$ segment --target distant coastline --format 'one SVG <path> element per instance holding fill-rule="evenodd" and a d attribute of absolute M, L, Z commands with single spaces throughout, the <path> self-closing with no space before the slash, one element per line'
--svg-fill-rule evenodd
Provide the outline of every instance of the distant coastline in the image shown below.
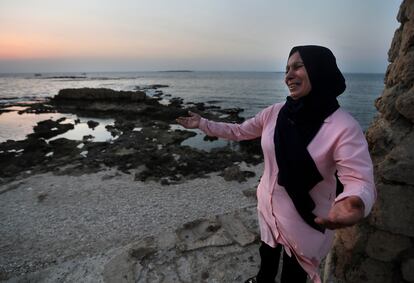
<path fill-rule="evenodd" d="M 195 72 L 191 70 L 165 70 L 163 71 L 159 71 L 157 72 L 166 73 L 174 73 L 178 72 L 182 73 Z"/>

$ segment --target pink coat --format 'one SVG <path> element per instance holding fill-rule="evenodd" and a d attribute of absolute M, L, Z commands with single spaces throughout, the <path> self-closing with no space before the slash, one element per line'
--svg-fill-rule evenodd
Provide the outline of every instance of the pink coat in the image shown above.
<path fill-rule="evenodd" d="M 237 141 L 257 138 L 261 136 L 261 144 L 264 156 L 264 171 L 257 189 L 258 209 L 258 217 L 262 241 L 273 247 L 281 243 L 289 255 L 294 254 L 303 268 L 314 282 L 320 282 L 318 269 L 322 258 L 326 256 L 332 244 L 334 231 L 327 229 L 324 234 L 314 229 L 304 222 L 296 210 L 290 198 L 284 188 L 277 183 L 278 167 L 275 156 L 274 141 L 274 131 L 279 111 L 284 103 L 280 103 L 269 106 L 254 117 L 240 124 L 235 124 L 210 121 L 202 118 L 198 127 L 208 135 Z M 359 125 L 352 116 L 340 108 L 327 118 L 319 131 L 307 148 L 323 178 L 325 178 L 309 192 L 317 207 L 313 211 L 316 216 L 326 217 L 334 203 L 349 196 L 357 196 L 365 203 L 365 217 L 369 214 L 376 198 L 376 191 L 373 176 L 373 167 L 364 135 Z M 336 181 L 334 174 L 337 169 L 340 181 L 344 184 L 344 191 L 336 197 Z"/>

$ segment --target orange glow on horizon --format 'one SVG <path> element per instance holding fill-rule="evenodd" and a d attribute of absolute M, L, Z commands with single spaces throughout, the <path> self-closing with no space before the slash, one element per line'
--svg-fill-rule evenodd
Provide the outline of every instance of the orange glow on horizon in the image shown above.
<path fill-rule="evenodd" d="M 98 32 L 92 35 L 85 31 L 80 31 L 75 34 L 63 31 L 59 32 L 29 32 L 20 30 L 16 32 L 6 32 L 0 33 L 0 59 L 7 60 L 17 60 L 71 58 L 124 58 L 147 59 L 174 58 L 204 58 L 212 55 L 219 56 L 233 56 L 238 55 L 243 56 L 242 52 L 246 51 L 243 44 L 231 43 L 223 44 L 222 41 L 217 42 L 207 37 L 199 38 L 190 38 L 183 34 L 177 34 L 173 35 L 166 32 L 159 32 L 151 34 L 145 33 L 138 33 L 134 36 L 126 36 L 110 31 L 103 33 Z"/>
<path fill-rule="evenodd" d="M 123 58 L 127 57 L 136 58 L 147 58 L 174 57 L 178 56 L 190 58 L 199 56 L 209 52 L 214 54 L 214 47 L 201 42 L 197 42 L 184 38 L 148 37 L 139 35 L 135 38 L 125 38 L 110 34 L 92 36 L 80 33 L 76 35 L 62 34 L 56 35 L 37 33 L 23 33 L 6 33 L 0 34 L 0 59 L 11 60 L 39 59 L 58 58 L 83 58 L 90 57 L 94 58 L 105 57 L 112 57 Z M 199 49 L 194 47 L 198 45 Z"/>

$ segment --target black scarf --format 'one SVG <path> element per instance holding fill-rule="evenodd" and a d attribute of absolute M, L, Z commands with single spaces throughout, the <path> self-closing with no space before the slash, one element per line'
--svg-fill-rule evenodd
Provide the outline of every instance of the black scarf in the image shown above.
<path fill-rule="evenodd" d="M 311 92 L 307 95 L 296 100 L 289 96 L 280 111 L 277 120 L 274 137 L 276 158 L 279 169 L 278 178 L 278 184 L 284 187 L 292 200 L 298 212 L 307 224 L 319 231 L 324 232 L 324 229 L 314 222 L 315 216 L 312 211 L 315 207 L 315 203 L 309 194 L 310 190 L 323 179 L 307 149 L 307 147 L 321 127 L 325 119 L 338 109 L 339 105 L 336 97 L 345 91 L 345 80 L 337 66 L 335 57 L 329 49 L 319 46 L 297 46 L 290 51 L 289 58 L 294 52 L 299 52 L 310 80 L 311 86 Z"/>

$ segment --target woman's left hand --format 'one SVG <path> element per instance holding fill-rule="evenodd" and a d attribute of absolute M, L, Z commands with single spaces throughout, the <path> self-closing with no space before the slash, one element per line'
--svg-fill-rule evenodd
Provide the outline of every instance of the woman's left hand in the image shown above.
<path fill-rule="evenodd" d="M 315 222 L 320 225 L 329 229 L 338 229 L 351 226 L 359 222 L 364 216 L 364 204 L 360 198 L 355 196 L 350 196 L 334 204 L 329 213 L 327 218 L 316 217 Z"/>

